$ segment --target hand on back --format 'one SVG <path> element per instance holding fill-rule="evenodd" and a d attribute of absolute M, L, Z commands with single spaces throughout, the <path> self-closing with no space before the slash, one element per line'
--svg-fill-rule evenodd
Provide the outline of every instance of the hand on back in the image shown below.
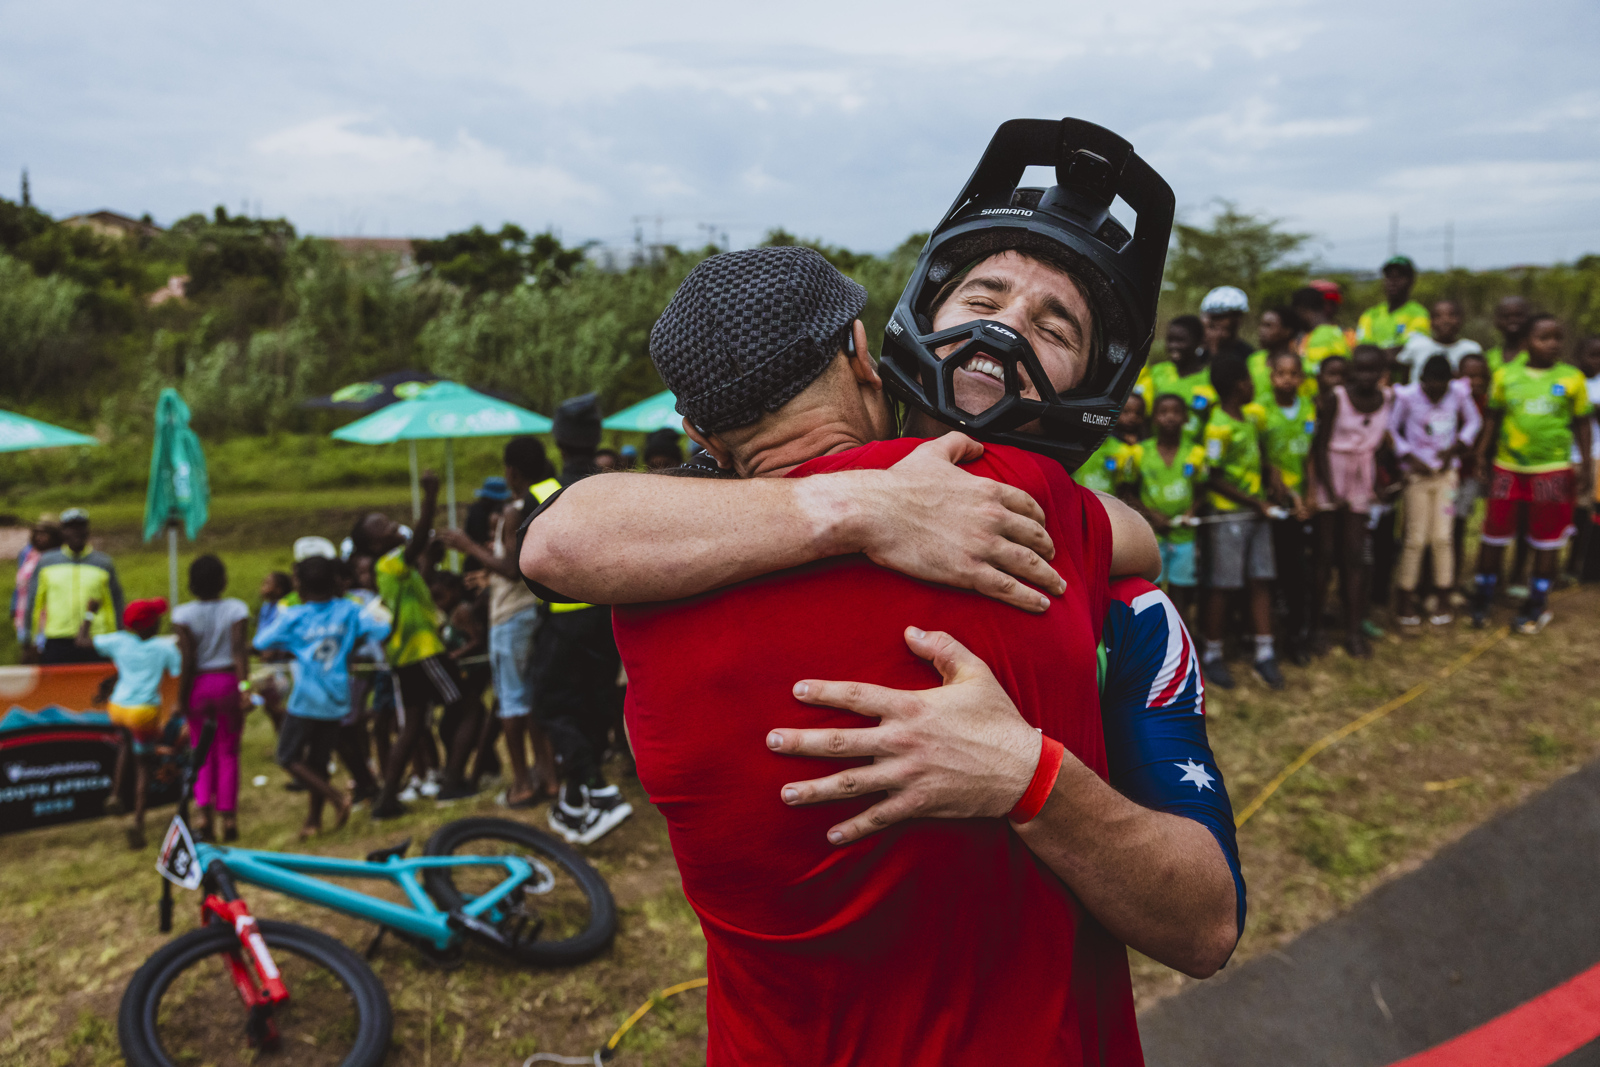
<path fill-rule="evenodd" d="M 1065 590 L 1065 582 L 1049 563 L 1056 551 L 1045 527 L 1045 513 L 1026 491 L 963 471 L 958 464 L 981 457 L 984 446 L 960 433 L 952 433 L 922 444 L 888 471 L 876 472 L 864 487 L 867 521 L 861 550 L 877 564 L 918 579 L 970 590 L 1032 612 L 1043 612 L 1050 603 L 1039 591 L 1058 596 Z"/>

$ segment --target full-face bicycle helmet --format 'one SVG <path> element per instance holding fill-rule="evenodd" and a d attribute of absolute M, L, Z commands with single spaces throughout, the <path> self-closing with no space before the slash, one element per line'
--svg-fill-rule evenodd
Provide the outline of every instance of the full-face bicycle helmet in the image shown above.
<path fill-rule="evenodd" d="M 983 441 L 1013 445 L 1056 458 L 1072 471 L 1095 451 L 1114 425 L 1148 355 L 1174 212 L 1174 196 L 1168 184 L 1118 135 L 1084 120 L 1011 120 L 999 128 L 965 187 L 927 242 L 887 325 L 880 369 L 892 397 Z M 1003 251 L 1017 251 L 1067 272 L 1077 281 L 1093 310 L 1094 326 L 1088 371 L 1072 389 L 1059 393 L 1046 377 L 1029 342 L 1004 323 L 981 319 L 936 332 L 932 329 L 933 305 L 942 288 L 966 268 Z M 965 411 L 956 403 L 954 372 L 980 354 L 1003 367 L 1005 395 L 982 413 Z M 1028 166 L 1053 166 L 1057 184 L 1049 189 L 1018 187 Z M 1110 212 L 1118 197 L 1137 215 L 1132 234 Z M 1022 368 L 1039 398 L 1023 397 Z M 942 360 L 935 352 L 953 343 L 958 346 Z"/>

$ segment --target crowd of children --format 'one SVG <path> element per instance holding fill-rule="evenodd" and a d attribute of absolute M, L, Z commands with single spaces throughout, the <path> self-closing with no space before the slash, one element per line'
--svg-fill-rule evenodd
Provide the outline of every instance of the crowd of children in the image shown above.
<path fill-rule="evenodd" d="M 83 614 L 75 645 L 113 662 L 117 675 L 106 707 L 125 738 L 112 793 L 121 794 L 123 774 L 136 776 L 129 844 L 144 848 L 144 799 L 162 725 L 162 677 L 178 678 L 176 720 L 185 723 L 192 746 L 210 738 L 194 787 L 195 830 L 205 838 L 238 839 L 239 751 L 246 714 L 256 706 L 268 713 L 277 734 L 275 759 L 309 802 L 301 840 L 321 832 L 328 808 L 338 829 L 358 803 L 370 802 L 372 819 L 392 818 L 420 800 L 448 801 L 474 796 L 501 771 L 497 742 L 503 732 L 512 770 L 500 803 L 522 809 L 552 800 L 550 824 L 571 842 L 590 843 L 629 816 L 632 808 L 600 774 L 607 752 L 624 750 L 619 665 L 596 675 L 593 693 L 577 692 L 566 673 L 575 659 L 570 650 L 541 645 L 552 610 L 609 617 L 608 609 L 539 603 L 516 572 L 516 529 L 528 512 L 570 480 L 599 468 L 581 447 L 558 477 L 537 439 L 523 436 L 506 445 L 504 477 L 488 478 L 478 503 L 487 502 L 481 530 L 432 530 L 439 480 L 430 472 L 423 475 L 420 513 L 409 528 L 379 513 L 362 514 L 341 545 L 316 535 L 293 542 L 294 573 L 272 572 L 262 582 L 253 636 L 248 606 L 225 595 L 228 572 L 216 555 L 201 555 L 189 568 L 189 599 L 172 611 L 173 638 L 157 636 L 168 607 L 166 600 L 135 600 L 122 612 L 122 629 L 96 633 L 97 600 Z M 447 549 L 466 557 L 463 574 L 442 566 Z M 563 737 L 582 732 L 587 749 L 574 755 Z M 335 782 L 335 757 L 348 777 L 348 790 Z M 492 687 L 495 715 L 485 706 Z"/>
<path fill-rule="evenodd" d="M 1503 343 L 1488 351 L 1462 335 L 1461 305 L 1447 298 L 1426 309 L 1411 297 L 1416 269 L 1399 255 L 1383 265 L 1384 301 L 1362 313 L 1353 332 L 1337 325 L 1341 293 L 1333 282 L 1315 281 L 1256 316 L 1257 345 L 1239 336 L 1251 310 L 1245 292 L 1225 285 L 1207 294 L 1199 315 L 1178 315 L 1166 325 L 1166 358 L 1147 367 L 1111 436 L 1078 473 L 1080 483 L 1121 496 L 1149 517 L 1162 548 L 1162 584 L 1204 639 L 1202 668 L 1210 683 L 1227 689 L 1236 684 L 1225 654 L 1230 638 L 1249 649 L 1253 671 L 1271 688 L 1283 687 L 1280 657 L 1301 665 L 1329 651 L 1331 630 L 1352 657 L 1371 656 L 1371 640 L 1385 633 L 1372 609 L 1389 609 L 1401 633 L 1450 624 L 1465 606 L 1475 627 L 1487 625 L 1503 575 L 1506 546 L 1517 545 L 1505 591 L 1517 606 L 1512 624 L 1517 633 L 1536 634 L 1550 621 L 1549 594 L 1566 547 L 1572 574 L 1581 570 L 1592 543 L 1596 404 L 1600 402 L 1600 337 L 1583 337 L 1570 347 L 1563 323 L 1514 296 L 1499 301 L 1494 321 Z M 1480 548 L 1468 579 L 1465 537 L 1479 500 L 1484 502 Z M 1338 599 L 1328 603 L 1337 576 Z"/>

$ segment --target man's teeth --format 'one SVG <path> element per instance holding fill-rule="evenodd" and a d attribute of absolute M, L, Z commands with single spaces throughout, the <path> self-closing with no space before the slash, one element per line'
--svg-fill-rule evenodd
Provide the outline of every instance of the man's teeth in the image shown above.
<path fill-rule="evenodd" d="M 1004 383 L 1004 371 L 1000 365 L 990 360 L 980 357 L 973 357 L 962 368 L 971 372 L 984 374 L 991 377 L 1000 382 Z"/>

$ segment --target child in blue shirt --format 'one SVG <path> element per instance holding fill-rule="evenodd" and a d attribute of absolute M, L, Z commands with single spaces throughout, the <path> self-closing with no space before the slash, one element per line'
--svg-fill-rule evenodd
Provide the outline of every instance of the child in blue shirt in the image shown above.
<path fill-rule="evenodd" d="M 161 727 L 162 697 L 159 689 L 164 676 L 176 677 L 181 673 L 182 660 L 173 638 L 156 636 L 168 605 L 162 598 L 130 602 L 124 610 L 123 629 L 90 637 L 90 628 L 101 602 L 90 599 L 75 642 L 82 648 L 93 647 L 98 654 L 111 660 L 117 671 L 107 710 L 112 723 L 122 730 L 112 792 L 105 809 L 111 814 L 120 810 L 120 793 L 130 755 L 135 767 L 133 824 L 126 830 L 130 848 L 137 850 L 145 848 L 144 817 L 150 765 Z"/>
<path fill-rule="evenodd" d="M 300 605 L 280 608 L 269 624 L 258 632 L 253 645 L 258 650 L 280 649 L 293 655 L 297 674 L 279 737 L 276 761 L 309 789 L 310 811 L 299 836 L 302 841 L 321 831 L 324 803 L 332 803 L 336 812 L 335 831 L 346 823 L 352 806 L 350 800 L 328 780 L 327 769 L 341 723 L 352 708 L 348 660 L 356 646 L 387 635 L 391 626 L 386 620 L 339 595 L 338 568 L 336 561 L 315 555 L 294 565 Z"/>

